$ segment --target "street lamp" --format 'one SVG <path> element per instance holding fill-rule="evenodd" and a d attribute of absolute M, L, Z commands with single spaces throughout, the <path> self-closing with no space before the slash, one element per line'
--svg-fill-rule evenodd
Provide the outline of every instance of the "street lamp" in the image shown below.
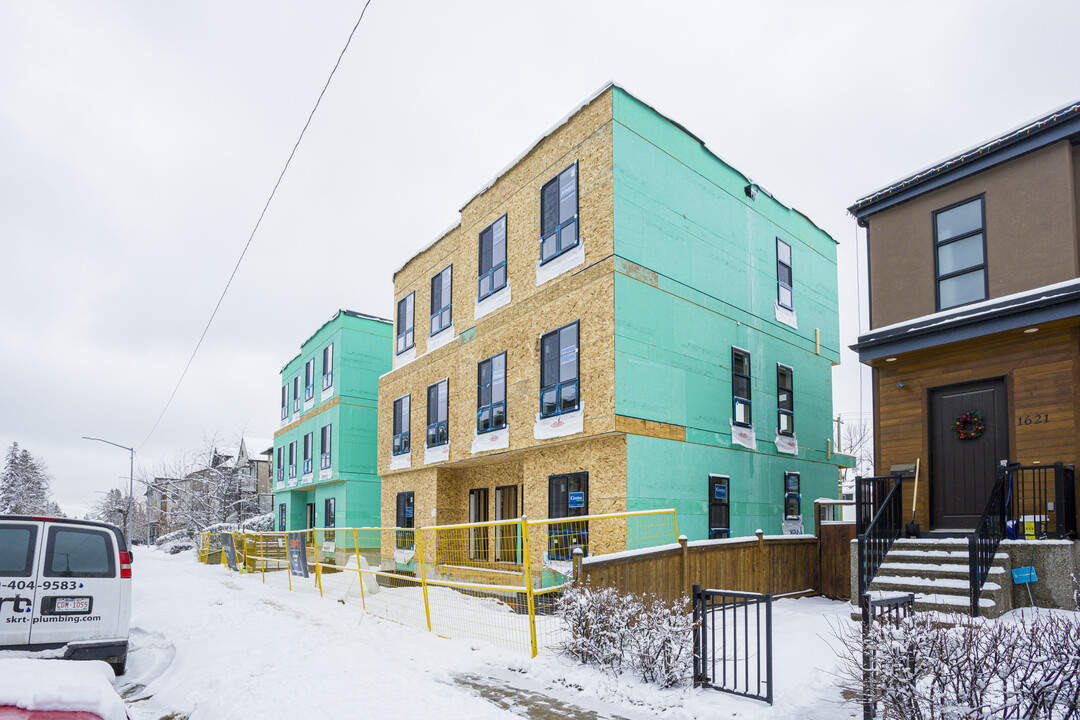
<path fill-rule="evenodd" d="M 132 542 L 132 506 L 133 484 L 133 466 L 134 448 L 125 446 L 106 440 L 92 437 L 82 436 L 82 439 L 101 442 L 129 451 L 130 455 L 129 476 L 129 491 L 127 521 L 127 532 L 126 537 L 129 550 Z"/>

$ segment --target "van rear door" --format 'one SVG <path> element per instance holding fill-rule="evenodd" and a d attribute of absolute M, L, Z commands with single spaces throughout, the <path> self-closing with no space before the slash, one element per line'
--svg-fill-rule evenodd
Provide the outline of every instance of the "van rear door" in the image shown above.
<path fill-rule="evenodd" d="M 64 523 L 46 525 L 40 558 L 36 599 L 32 615 L 31 643 L 40 644 L 117 638 L 121 590 L 119 553 L 114 535 L 108 529 Z"/>
<path fill-rule="evenodd" d="M 42 532 L 42 522 L 20 521 L 0 521 L 0 648 L 20 647 L 29 644 L 35 595 L 35 572 Z"/>

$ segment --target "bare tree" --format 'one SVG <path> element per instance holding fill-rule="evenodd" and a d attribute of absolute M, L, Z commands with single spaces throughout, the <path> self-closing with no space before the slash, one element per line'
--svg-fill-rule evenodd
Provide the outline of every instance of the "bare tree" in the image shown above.
<path fill-rule="evenodd" d="M 849 481 L 856 476 L 869 476 L 874 474 L 874 445 L 873 426 L 868 418 L 861 418 L 846 421 L 843 426 L 841 447 L 843 452 L 854 457 L 856 462 L 855 467 L 844 470 L 844 480 Z"/>

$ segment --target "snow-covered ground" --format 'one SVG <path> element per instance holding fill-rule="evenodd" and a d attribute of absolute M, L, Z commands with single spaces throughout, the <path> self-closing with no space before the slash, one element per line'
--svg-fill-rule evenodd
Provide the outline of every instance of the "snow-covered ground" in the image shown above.
<path fill-rule="evenodd" d="M 444 640 L 433 634 L 366 615 L 357 604 L 345 604 L 238 576 L 222 566 L 199 565 L 189 551 L 173 556 L 143 548 L 135 559 L 131 652 L 126 675 L 116 680 L 133 720 L 191 716 L 191 720 L 346 717 L 438 718 L 442 720 L 525 717 L 570 720 L 576 718 L 672 718 L 735 717 L 751 720 L 759 718 L 832 718 L 857 716 L 862 709 L 841 703 L 832 675 L 835 665 L 831 625 L 850 622 L 848 604 L 816 598 L 779 600 L 774 604 L 775 706 L 706 689 L 661 690 L 626 677 L 613 678 L 550 653 L 534 659 L 475 640 Z"/>

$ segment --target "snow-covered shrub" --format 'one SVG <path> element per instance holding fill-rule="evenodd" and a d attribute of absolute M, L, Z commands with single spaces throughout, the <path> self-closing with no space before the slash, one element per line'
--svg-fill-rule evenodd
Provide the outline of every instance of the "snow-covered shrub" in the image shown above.
<path fill-rule="evenodd" d="M 642 680 L 666 687 L 679 683 L 691 674 L 693 618 L 679 604 L 671 605 L 656 597 L 620 593 L 612 588 L 596 588 L 586 585 L 578 585 L 567 590 L 558 602 L 557 613 L 567 626 L 568 636 L 559 649 L 564 653 L 613 675 L 631 672 Z"/>
<path fill-rule="evenodd" d="M 1080 620 L 1076 616 L 1044 613 L 1023 615 L 1018 619 L 989 621 L 954 615 L 943 623 L 942 618 L 920 613 L 894 624 L 874 623 L 865 639 L 865 647 L 871 659 L 869 682 L 864 684 L 864 639 L 862 627 L 838 629 L 841 644 L 841 686 L 854 701 L 862 704 L 865 694 L 880 707 L 880 717 L 922 720 L 970 720 L 1009 717 L 1054 720 L 1077 717 L 1080 712 Z"/>
<path fill-rule="evenodd" d="M 195 543 L 189 531 L 185 530 L 178 530 L 159 537 L 154 541 L 154 545 L 159 549 L 169 554 L 177 554 L 183 551 L 195 548 Z"/>
<path fill-rule="evenodd" d="M 239 527 L 240 531 L 250 533 L 271 532 L 275 530 L 275 519 L 273 511 L 261 515 L 255 516 L 242 522 Z"/>

